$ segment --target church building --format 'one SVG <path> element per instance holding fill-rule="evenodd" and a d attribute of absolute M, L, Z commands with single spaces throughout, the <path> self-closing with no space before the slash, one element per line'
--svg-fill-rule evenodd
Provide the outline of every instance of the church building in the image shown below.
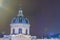
<path fill-rule="evenodd" d="M 17 16 L 12 19 L 10 25 L 10 34 L 8 35 L 4 35 L 2 36 L 0 35 L 1 36 L 0 39 L 1 40 L 60 40 L 60 39 L 45 39 L 47 38 L 43 39 L 37 39 L 37 37 L 35 36 L 31 36 L 30 33 L 30 24 L 28 18 L 26 18 L 23 14 L 23 12 L 21 8 L 20 8 L 18 12 Z"/>

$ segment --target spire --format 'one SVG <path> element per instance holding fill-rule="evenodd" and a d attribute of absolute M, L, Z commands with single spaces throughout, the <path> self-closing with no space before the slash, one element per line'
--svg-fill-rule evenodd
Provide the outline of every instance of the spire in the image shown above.
<path fill-rule="evenodd" d="M 16 16 L 23 16 L 23 12 L 21 8 L 20 8 L 18 12 L 18 15 Z"/>

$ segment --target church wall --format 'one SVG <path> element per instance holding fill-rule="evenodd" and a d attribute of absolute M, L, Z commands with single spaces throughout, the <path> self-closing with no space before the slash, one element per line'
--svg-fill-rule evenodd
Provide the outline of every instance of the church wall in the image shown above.
<path fill-rule="evenodd" d="M 29 35 L 30 29 L 30 25 L 28 24 L 12 24 L 10 25 L 11 27 L 11 34 L 13 34 L 13 29 L 15 29 L 15 33 L 17 33 L 18 35 L 19 29 L 20 27 L 22 29 L 22 33 L 25 34 L 26 34 L 26 30 L 29 30 L 27 32 Z"/>
<path fill-rule="evenodd" d="M 3 40 L 3 38 L 0 38 L 0 40 Z"/>
<path fill-rule="evenodd" d="M 28 35 L 18 34 L 20 35 L 11 35 L 11 40 L 31 40 L 30 36 Z"/>
<path fill-rule="evenodd" d="M 10 40 L 10 38 L 2 38 L 5 40 Z"/>

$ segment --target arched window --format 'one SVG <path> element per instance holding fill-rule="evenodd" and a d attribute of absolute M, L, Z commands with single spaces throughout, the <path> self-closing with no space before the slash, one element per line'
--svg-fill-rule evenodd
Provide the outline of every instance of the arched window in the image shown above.
<path fill-rule="evenodd" d="M 19 29 L 19 34 L 21 34 L 22 33 L 22 29 L 20 27 Z"/>
<path fill-rule="evenodd" d="M 20 17 L 19 22 L 22 23 L 22 19 Z"/>
<path fill-rule="evenodd" d="M 28 34 L 28 30 L 26 28 L 26 36 Z"/>
<path fill-rule="evenodd" d="M 12 21 L 12 23 L 15 23 L 15 17 Z"/>
<path fill-rule="evenodd" d="M 22 22 L 22 23 L 26 23 L 25 19 L 23 17 Z"/>
<path fill-rule="evenodd" d="M 13 34 L 15 34 L 15 29 L 13 29 Z"/>
<path fill-rule="evenodd" d="M 26 20 L 26 23 L 28 23 L 28 20 Z"/>

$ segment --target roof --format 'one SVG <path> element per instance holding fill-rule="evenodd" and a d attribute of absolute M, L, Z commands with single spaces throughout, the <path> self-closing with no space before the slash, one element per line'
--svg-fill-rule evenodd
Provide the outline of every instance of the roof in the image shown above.
<path fill-rule="evenodd" d="M 22 9 L 20 8 L 18 12 L 18 15 L 12 19 L 11 24 L 21 23 L 25 24 L 29 24 L 29 20 L 25 17 L 24 17 Z"/>

